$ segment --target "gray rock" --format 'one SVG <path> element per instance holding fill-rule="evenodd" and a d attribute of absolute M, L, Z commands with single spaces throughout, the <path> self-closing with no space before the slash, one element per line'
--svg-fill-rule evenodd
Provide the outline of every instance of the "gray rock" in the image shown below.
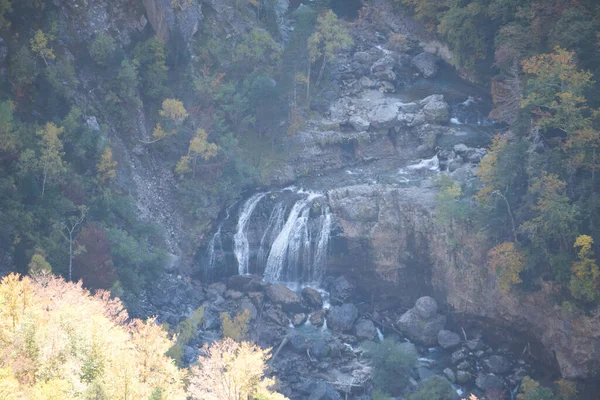
<path fill-rule="evenodd" d="M 372 340 L 376 337 L 377 333 L 376 328 L 372 321 L 367 319 L 361 319 L 356 323 L 355 330 L 356 336 L 360 339 Z"/>
<path fill-rule="evenodd" d="M 335 304 L 341 304 L 347 300 L 352 296 L 354 289 L 354 285 L 348 281 L 347 277 L 340 276 L 331 283 L 329 288 L 330 292 L 331 301 Z"/>
<path fill-rule="evenodd" d="M 228 289 L 225 294 L 225 297 L 234 300 L 238 300 L 242 298 L 244 294 L 236 290 Z"/>
<path fill-rule="evenodd" d="M 247 285 L 254 279 L 252 276 L 244 275 L 235 275 L 228 278 L 227 283 L 228 288 L 242 292 L 247 292 Z"/>
<path fill-rule="evenodd" d="M 212 284 L 208 286 L 207 292 L 214 293 L 218 294 L 222 296 L 224 295 L 227 289 L 226 285 L 221 282 L 217 282 Z"/>
<path fill-rule="evenodd" d="M 249 291 L 248 296 L 257 309 L 262 309 L 264 302 L 264 297 L 263 293 L 259 292 L 250 292 Z"/>
<path fill-rule="evenodd" d="M 240 305 L 240 309 L 241 311 L 246 310 L 248 311 L 252 320 L 256 319 L 256 318 L 258 314 L 257 310 L 255 306 L 252 302 L 251 300 L 245 298 L 241 301 Z"/>
<path fill-rule="evenodd" d="M 328 327 L 335 331 L 340 332 L 347 332 L 351 330 L 358 315 L 358 310 L 354 304 L 347 303 L 340 306 L 335 306 L 331 308 L 328 314 Z"/>
<path fill-rule="evenodd" d="M 325 319 L 325 313 L 323 310 L 319 310 L 314 313 L 310 316 L 310 324 L 316 327 L 320 327 L 323 326 Z"/>
<path fill-rule="evenodd" d="M 475 382 L 477 387 L 484 391 L 495 390 L 500 391 L 504 389 L 505 385 L 504 381 L 499 377 L 495 375 L 491 374 L 485 374 L 477 377 Z"/>
<path fill-rule="evenodd" d="M 400 331 L 410 339 L 427 345 L 436 345 L 438 333 L 444 328 L 446 321 L 446 317 L 441 315 L 437 315 L 429 319 L 423 319 L 415 308 L 409 310 L 400 317 L 396 324 Z"/>
<path fill-rule="evenodd" d="M 356 52 L 355 54 L 354 52 L 353 59 L 356 61 L 362 64 L 366 64 L 371 62 L 371 56 L 369 53 L 365 52 Z"/>
<path fill-rule="evenodd" d="M 476 351 L 481 350 L 484 348 L 484 343 L 479 339 L 473 339 L 469 340 L 465 343 L 468 349 L 472 351 Z"/>
<path fill-rule="evenodd" d="M 414 344 L 410 342 L 404 342 L 396 344 L 397 348 L 403 353 L 412 358 L 417 358 L 419 354 Z"/>
<path fill-rule="evenodd" d="M 469 181 L 474 176 L 473 174 L 473 170 L 470 165 L 465 165 L 456 169 L 450 173 L 450 177 L 455 181 L 461 183 L 465 183 Z"/>
<path fill-rule="evenodd" d="M 485 360 L 485 363 L 491 372 L 495 374 L 504 374 L 510 371 L 511 364 L 505 357 L 498 355 L 492 355 L 489 359 Z"/>
<path fill-rule="evenodd" d="M 438 334 L 438 343 L 442 349 L 449 349 L 457 347 L 460 343 L 461 340 L 459 335 L 453 332 L 446 330 L 441 330 Z"/>
<path fill-rule="evenodd" d="M 459 370 L 470 370 L 472 367 L 471 363 L 469 361 L 465 360 L 458 363 L 457 368 Z"/>
<path fill-rule="evenodd" d="M 479 152 L 475 152 L 471 154 L 468 157 L 469 162 L 474 163 L 479 163 L 484 156 L 485 155 Z"/>
<path fill-rule="evenodd" d="M 460 349 L 451 354 L 453 355 L 451 357 L 451 362 L 454 364 L 458 364 L 459 362 L 464 360 L 467 358 L 468 354 L 467 350 L 465 349 Z"/>
<path fill-rule="evenodd" d="M 393 127 L 396 123 L 399 114 L 399 110 L 398 103 L 394 103 L 390 104 L 384 104 L 376 106 L 370 110 L 367 116 L 371 124 L 374 128 L 383 129 L 389 128 Z"/>
<path fill-rule="evenodd" d="M 287 327 L 289 326 L 289 320 L 287 316 L 284 312 L 277 308 L 273 307 L 272 307 L 267 310 L 266 315 L 267 320 L 269 320 L 280 326 Z"/>
<path fill-rule="evenodd" d="M 196 360 L 197 356 L 197 352 L 196 351 L 193 347 L 189 346 L 185 346 L 184 351 L 184 360 L 188 363 L 192 363 Z"/>
<path fill-rule="evenodd" d="M 399 103 L 399 109 L 401 112 L 408 113 L 416 113 L 421 109 L 420 105 L 414 102 L 409 102 L 411 103 Z"/>
<path fill-rule="evenodd" d="M 377 81 L 365 76 L 364 76 L 360 78 L 359 83 L 361 86 L 361 87 L 365 88 L 370 89 L 378 87 L 378 85 Z"/>
<path fill-rule="evenodd" d="M 396 88 L 392 82 L 388 81 L 381 81 L 379 84 L 379 90 L 384 93 L 391 93 L 395 92 Z"/>
<path fill-rule="evenodd" d="M 268 285 L 265 291 L 266 296 L 272 303 L 281 305 L 282 309 L 287 312 L 301 312 L 305 311 L 305 308 L 301 301 L 301 297 L 295 292 L 283 285 L 278 284 Z"/>
<path fill-rule="evenodd" d="M 342 400 L 342 396 L 329 384 L 325 382 L 319 382 L 308 398 L 308 400 Z"/>
<path fill-rule="evenodd" d="M 462 143 L 458 144 L 456 144 L 453 149 L 454 149 L 454 152 L 462 156 L 466 155 L 467 153 L 471 148 Z"/>
<path fill-rule="evenodd" d="M 306 287 L 301 290 L 301 295 L 306 304 L 312 309 L 318 309 L 322 308 L 323 304 L 323 300 L 321 294 L 316 290 L 312 288 Z"/>
<path fill-rule="evenodd" d="M 456 382 L 456 378 L 455 374 L 453 370 L 449 368 L 445 368 L 443 371 L 444 374 L 451 383 L 452 383 Z"/>
<path fill-rule="evenodd" d="M 168 253 L 165 258 L 164 267 L 165 272 L 171 273 L 177 270 L 178 270 L 179 267 L 181 263 L 181 258 L 178 256 L 174 254 L 170 253 Z"/>
<path fill-rule="evenodd" d="M 459 169 L 463 164 L 460 158 L 456 158 L 449 161 L 447 165 L 447 169 L 449 172 L 453 172 Z"/>
<path fill-rule="evenodd" d="M 437 303 L 433 297 L 425 296 L 418 299 L 415 304 L 415 308 L 420 317 L 424 319 L 429 319 L 433 317 L 437 314 L 438 307 Z"/>
<path fill-rule="evenodd" d="M 355 116 L 350 117 L 349 122 L 356 131 L 360 132 L 364 131 L 368 129 L 370 125 L 370 122 L 364 118 L 358 115 L 353 115 Z"/>
<path fill-rule="evenodd" d="M 100 126 L 95 116 L 86 116 L 84 117 L 86 125 L 86 126 L 93 131 L 97 132 L 100 131 Z"/>
<path fill-rule="evenodd" d="M 292 324 L 296 327 L 303 325 L 307 320 L 307 315 L 303 313 L 297 313 L 299 314 L 295 314 L 291 319 Z"/>
<path fill-rule="evenodd" d="M 414 67 L 419 71 L 422 76 L 426 78 L 430 78 L 434 77 L 437 73 L 439 68 L 438 64 L 440 59 L 435 55 L 431 53 L 423 52 L 413 58 L 411 62 Z"/>
<path fill-rule="evenodd" d="M 374 73 L 393 69 L 396 64 L 396 60 L 391 56 L 387 55 L 377 60 L 371 67 L 371 72 Z"/>
<path fill-rule="evenodd" d="M 433 95 L 426 98 L 421 101 L 424 104 L 422 112 L 423 112 L 423 118 L 424 122 L 435 124 L 441 124 L 445 123 L 449 121 L 449 106 L 444 100 L 442 95 Z"/>

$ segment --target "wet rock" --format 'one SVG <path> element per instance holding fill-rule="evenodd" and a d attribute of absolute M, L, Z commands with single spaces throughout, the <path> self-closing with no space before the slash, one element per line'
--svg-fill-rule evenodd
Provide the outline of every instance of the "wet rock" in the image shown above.
<path fill-rule="evenodd" d="M 485 361 L 485 363 L 491 372 L 495 374 L 504 374 L 508 372 L 511 368 L 511 364 L 505 357 L 498 355 L 493 355 Z"/>
<path fill-rule="evenodd" d="M 448 104 L 444 100 L 443 95 L 431 95 L 420 101 L 420 103 L 423 107 L 422 111 L 423 119 L 422 117 L 423 122 L 435 124 L 441 124 L 445 123 L 449 121 L 449 108 Z"/>
<path fill-rule="evenodd" d="M 420 317 L 424 319 L 429 319 L 437 314 L 438 307 L 437 303 L 433 297 L 425 296 L 418 299 L 415 304 L 415 308 Z"/>
<path fill-rule="evenodd" d="M 445 368 L 443 371 L 444 374 L 451 383 L 455 383 L 456 382 L 456 378 L 455 374 L 453 370 L 449 368 Z"/>
<path fill-rule="evenodd" d="M 330 294 L 331 300 L 333 304 L 342 304 L 352 296 L 354 290 L 354 286 L 345 276 L 340 276 L 333 281 L 330 285 Z"/>
<path fill-rule="evenodd" d="M 272 303 L 281 305 L 282 309 L 287 312 L 301 312 L 305 311 L 305 307 L 302 303 L 300 296 L 295 292 L 283 285 L 278 284 L 268 285 L 265 291 L 266 296 Z"/>
<path fill-rule="evenodd" d="M 454 146 L 454 152 L 462 156 L 466 155 L 470 148 L 464 144 L 463 143 L 459 143 Z"/>
<path fill-rule="evenodd" d="M 340 332 L 347 332 L 351 330 L 355 321 L 358 316 L 358 310 L 355 305 L 348 303 L 340 306 L 335 306 L 331 308 L 328 314 L 328 327 L 335 331 Z"/>
<path fill-rule="evenodd" d="M 314 313 L 310 316 L 310 322 L 313 326 L 318 327 L 319 327 L 323 326 L 325 319 L 325 313 L 323 310 L 319 310 Z"/>
<path fill-rule="evenodd" d="M 258 313 L 256 308 L 252 301 L 248 299 L 243 299 L 240 304 L 240 310 L 242 311 L 247 310 L 252 320 L 256 319 Z"/>
<path fill-rule="evenodd" d="M 236 300 L 238 300 L 242 298 L 244 294 L 236 290 L 228 289 L 225 294 L 225 297 L 229 299 Z"/>
<path fill-rule="evenodd" d="M 423 77 L 428 78 L 432 78 L 437 74 L 439 67 L 438 68 L 439 59 L 436 55 L 427 52 L 423 52 L 416 56 L 412 60 L 412 64 L 420 73 Z"/>
<path fill-rule="evenodd" d="M 453 332 L 447 330 L 443 330 L 438 333 L 438 343 L 442 349 L 449 349 L 457 347 L 460 343 L 461 340 L 459 335 Z"/>
<path fill-rule="evenodd" d="M 451 360 L 452 364 L 457 364 L 461 361 L 465 360 L 466 359 L 468 355 L 468 351 L 465 349 L 461 349 L 452 353 Z"/>
<path fill-rule="evenodd" d="M 504 389 L 505 385 L 504 381 L 500 378 L 495 375 L 491 374 L 485 374 L 477 377 L 475 382 L 477 387 L 485 391 L 494 390 L 501 391 Z"/>
<path fill-rule="evenodd" d="M 356 336 L 360 339 L 372 340 L 376 337 L 377 333 L 376 328 L 372 321 L 367 319 L 361 319 L 356 323 L 355 330 Z"/>
<path fill-rule="evenodd" d="M 471 380 L 471 374 L 467 371 L 462 370 L 458 370 L 456 374 L 456 382 L 460 384 L 464 384 Z"/>
<path fill-rule="evenodd" d="M 312 288 L 306 287 L 301 292 L 302 298 L 308 306 L 312 309 L 318 309 L 322 308 L 323 304 L 323 300 L 321 294 L 316 290 Z"/>
<path fill-rule="evenodd" d="M 292 324 L 296 327 L 303 325 L 307 320 L 307 315 L 303 313 L 299 313 L 294 315 L 293 316 L 291 319 Z"/>
<path fill-rule="evenodd" d="M 281 310 L 277 308 L 273 307 L 272 307 L 267 310 L 266 315 L 267 320 L 269 320 L 280 326 L 287 327 L 289 326 L 289 320 L 286 314 Z"/>

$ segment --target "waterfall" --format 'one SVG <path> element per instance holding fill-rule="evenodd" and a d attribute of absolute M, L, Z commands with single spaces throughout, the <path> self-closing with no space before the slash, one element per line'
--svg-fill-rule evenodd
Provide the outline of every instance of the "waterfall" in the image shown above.
<path fill-rule="evenodd" d="M 257 256 L 257 264 L 261 266 L 265 265 L 271 245 L 283 227 L 284 219 L 286 208 L 284 204 L 281 202 L 274 207 L 269 219 L 267 226 L 261 240 Z"/>
<path fill-rule="evenodd" d="M 258 193 L 249 198 L 241 209 L 237 227 L 237 231 L 234 236 L 234 253 L 238 262 L 238 273 L 241 275 L 248 274 L 248 270 L 249 254 L 250 252 L 248 239 L 246 233 L 248 223 L 257 205 L 267 193 Z"/>
<path fill-rule="evenodd" d="M 277 282 L 281 281 L 283 271 L 290 259 L 293 258 L 293 262 L 292 267 L 295 268 L 299 255 L 299 248 L 301 232 L 306 229 L 306 225 L 312 201 L 321 195 L 314 193 L 309 193 L 306 197 L 296 202 L 293 207 L 284 226 L 272 245 L 268 258 L 264 274 L 264 280 L 272 282 Z M 287 275 L 288 280 L 292 280 L 298 276 L 291 275 Z"/>
<path fill-rule="evenodd" d="M 223 226 L 226 219 L 221 222 L 208 245 L 206 256 L 207 261 L 206 276 L 210 279 L 227 274 L 232 269 L 222 262 L 232 259 L 226 256 L 232 252 L 237 262 L 237 270 L 240 275 L 252 273 L 263 275 L 265 281 L 301 285 L 307 284 L 318 286 L 325 274 L 332 223 L 332 217 L 325 194 L 305 191 L 293 187 L 280 190 L 254 194 L 240 205 L 238 213 L 237 226 L 233 235 L 229 224 Z M 217 268 L 222 268 L 216 274 Z"/>

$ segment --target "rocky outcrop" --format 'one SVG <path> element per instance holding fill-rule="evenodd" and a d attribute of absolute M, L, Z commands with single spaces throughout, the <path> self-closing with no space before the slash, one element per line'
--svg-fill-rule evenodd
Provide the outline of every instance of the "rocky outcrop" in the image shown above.
<path fill-rule="evenodd" d="M 437 302 L 432 298 L 427 296 L 418 299 L 414 308 L 410 309 L 400 317 L 396 324 L 399 330 L 412 340 L 427 345 L 435 345 L 438 341 L 438 335 L 444 327 L 446 323 L 446 316 L 437 314 Z"/>
<path fill-rule="evenodd" d="M 158 37 L 163 43 L 167 43 L 174 33 L 180 34 L 183 41 L 187 43 L 198 30 L 203 18 L 200 8 L 193 2 L 189 5 L 176 6 L 172 0 L 142 0 L 149 21 Z"/>
<path fill-rule="evenodd" d="M 354 304 L 349 303 L 339 306 L 335 306 L 330 309 L 328 315 L 328 326 L 335 331 L 342 332 L 347 332 L 351 330 L 358 315 L 358 310 Z"/>
<path fill-rule="evenodd" d="M 267 286 L 265 293 L 268 299 L 273 303 L 281 306 L 284 311 L 291 312 L 301 312 L 305 311 L 305 306 L 303 305 L 301 297 L 295 292 L 283 285 L 277 284 Z"/>

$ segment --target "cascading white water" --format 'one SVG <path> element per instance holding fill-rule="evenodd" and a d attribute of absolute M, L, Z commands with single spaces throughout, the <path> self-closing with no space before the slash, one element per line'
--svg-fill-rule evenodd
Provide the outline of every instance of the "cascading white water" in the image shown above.
<path fill-rule="evenodd" d="M 226 209 L 226 215 L 224 219 L 220 223 L 216 232 L 211 239 L 209 243 L 207 248 L 208 250 L 207 254 L 208 262 L 208 275 L 212 275 L 214 270 L 215 270 L 217 258 L 217 247 L 221 252 L 223 248 L 221 232 L 224 223 L 229 219 L 230 215 L 230 211 L 233 205 Z"/>
<path fill-rule="evenodd" d="M 313 261 L 311 275 L 315 283 L 320 282 L 325 272 L 328 246 L 331 232 L 331 215 L 329 207 L 325 207 L 324 212 L 321 216 L 321 228 L 317 243 L 317 247 Z"/>
<path fill-rule="evenodd" d="M 234 253 L 238 263 L 238 274 L 243 275 L 248 274 L 249 253 L 250 255 L 249 243 L 246 232 L 248 223 L 257 205 L 268 193 L 257 193 L 251 197 L 246 201 L 241 209 L 237 227 L 237 231 L 234 236 Z"/>
<path fill-rule="evenodd" d="M 286 208 L 284 204 L 281 202 L 274 207 L 269 219 L 269 221 L 262 237 L 257 255 L 257 264 L 261 266 L 265 265 L 271 245 L 283 227 Z"/>
<path fill-rule="evenodd" d="M 298 255 L 299 247 L 299 234 L 301 230 L 306 229 L 306 224 L 313 200 L 321 195 L 314 193 L 308 193 L 307 197 L 300 200 L 295 203 L 285 224 L 271 247 L 264 274 L 264 280 L 271 282 L 278 282 L 281 280 L 284 267 L 286 267 L 291 255 L 295 260 Z"/>

